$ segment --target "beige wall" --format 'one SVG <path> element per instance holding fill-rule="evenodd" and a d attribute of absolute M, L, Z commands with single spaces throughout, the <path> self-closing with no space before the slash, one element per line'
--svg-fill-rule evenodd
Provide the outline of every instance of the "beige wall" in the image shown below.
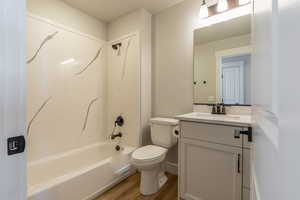
<path fill-rule="evenodd" d="M 169 8 L 154 16 L 152 26 L 153 32 L 152 71 L 152 116 L 173 117 L 176 115 L 191 112 L 193 105 L 193 31 L 197 25 L 198 13 L 200 4 L 198 0 L 186 0 L 181 3 Z M 178 149 L 176 145 L 174 148 L 170 149 L 166 158 L 167 162 L 176 163 L 178 162 Z"/>
<path fill-rule="evenodd" d="M 89 34 L 93 36 L 103 40 L 107 40 L 107 31 L 106 24 L 76 9 L 71 7 L 65 3 L 59 0 L 27 0 L 27 9 L 29 13 L 48 19 L 61 24 L 70 28 L 72 28 L 84 33 Z"/>
<path fill-rule="evenodd" d="M 197 23 L 200 4 L 199 0 L 186 0 L 181 3 L 173 7 L 167 9 L 160 13 L 155 15 L 153 19 L 153 65 L 152 69 L 153 73 L 152 86 L 153 88 L 152 93 L 152 111 L 154 116 L 172 116 L 185 113 L 192 111 L 193 97 L 193 31 Z"/>
<path fill-rule="evenodd" d="M 198 83 L 195 89 L 195 97 L 194 102 L 201 103 L 216 103 L 214 102 L 209 102 L 207 97 L 211 96 L 215 97 L 215 101 L 217 96 L 216 91 L 216 83 L 217 73 L 216 52 L 218 51 L 246 46 L 249 46 L 251 42 L 251 37 L 248 33 L 248 35 L 244 35 L 235 37 L 228 38 L 223 40 L 214 41 L 209 43 L 198 45 L 195 46 L 195 55 L 194 59 L 195 67 L 194 75 L 195 79 Z M 201 83 L 204 79 L 208 82 L 204 87 Z"/>
<path fill-rule="evenodd" d="M 143 29 L 144 21 L 144 16 L 146 13 L 146 11 L 142 9 L 140 9 L 126 15 L 124 15 L 109 23 L 108 26 L 108 40 L 112 40 L 118 38 L 136 31 L 141 31 L 139 30 Z"/>

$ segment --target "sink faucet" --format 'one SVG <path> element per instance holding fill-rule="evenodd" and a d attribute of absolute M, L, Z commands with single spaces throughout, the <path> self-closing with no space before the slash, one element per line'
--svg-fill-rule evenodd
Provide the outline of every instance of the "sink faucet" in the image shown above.
<path fill-rule="evenodd" d="M 212 108 L 212 112 L 210 113 L 214 114 L 217 114 L 226 115 L 226 108 L 224 104 L 223 103 L 221 104 L 213 104 Z"/>

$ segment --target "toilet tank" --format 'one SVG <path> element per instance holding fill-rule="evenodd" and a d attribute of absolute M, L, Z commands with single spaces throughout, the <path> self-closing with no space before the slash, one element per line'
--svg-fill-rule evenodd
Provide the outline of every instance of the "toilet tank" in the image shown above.
<path fill-rule="evenodd" d="M 152 143 L 155 145 L 167 148 L 171 148 L 173 146 L 177 143 L 177 139 L 173 134 L 174 129 L 177 128 L 178 128 L 179 121 L 175 119 L 167 118 L 153 118 L 150 120 L 151 124 L 151 135 Z"/>

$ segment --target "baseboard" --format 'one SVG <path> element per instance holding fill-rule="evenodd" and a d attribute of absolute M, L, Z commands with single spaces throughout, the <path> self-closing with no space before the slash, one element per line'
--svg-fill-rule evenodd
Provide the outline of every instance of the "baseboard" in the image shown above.
<path fill-rule="evenodd" d="M 178 175 L 178 165 L 179 164 L 170 162 L 166 162 L 164 163 L 165 171 L 171 174 Z"/>

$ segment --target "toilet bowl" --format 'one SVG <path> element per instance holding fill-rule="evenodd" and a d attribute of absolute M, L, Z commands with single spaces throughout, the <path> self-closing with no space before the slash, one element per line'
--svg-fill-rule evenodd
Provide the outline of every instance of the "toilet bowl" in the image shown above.
<path fill-rule="evenodd" d="M 162 163 L 164 161 L 167 151 L 168 150 L 162 147 L 152 145 L 148 145 L 143 147 L 136 150 L 132 155 L 131 163 L 142 172 L 141 175 L 140 192 L 144 195 L 149 195 L 154 193 L 158 191 L 161 186 L 167 181 L 167 178 L 164 173 Z"/>
<path fill-rule="evenodd" d="M 174 119 L 160 118 L 151 119 L 151 136 L 153 145 L 150 145 L 139 148 L 135 151 L 133 153 L 131 157 L 131 164 L 137 168 L 141 173 L 141 177 L 140 190 L 141 194 L 146 195 L 150 195 L 155 193 L 167 182 L 167 178 L 164 172 L 163 163 L 169 148 L 173 146 L 177 143 L 177 139 L 174 135 L 173 132 L 178 129 L 178 121 Z"/>

